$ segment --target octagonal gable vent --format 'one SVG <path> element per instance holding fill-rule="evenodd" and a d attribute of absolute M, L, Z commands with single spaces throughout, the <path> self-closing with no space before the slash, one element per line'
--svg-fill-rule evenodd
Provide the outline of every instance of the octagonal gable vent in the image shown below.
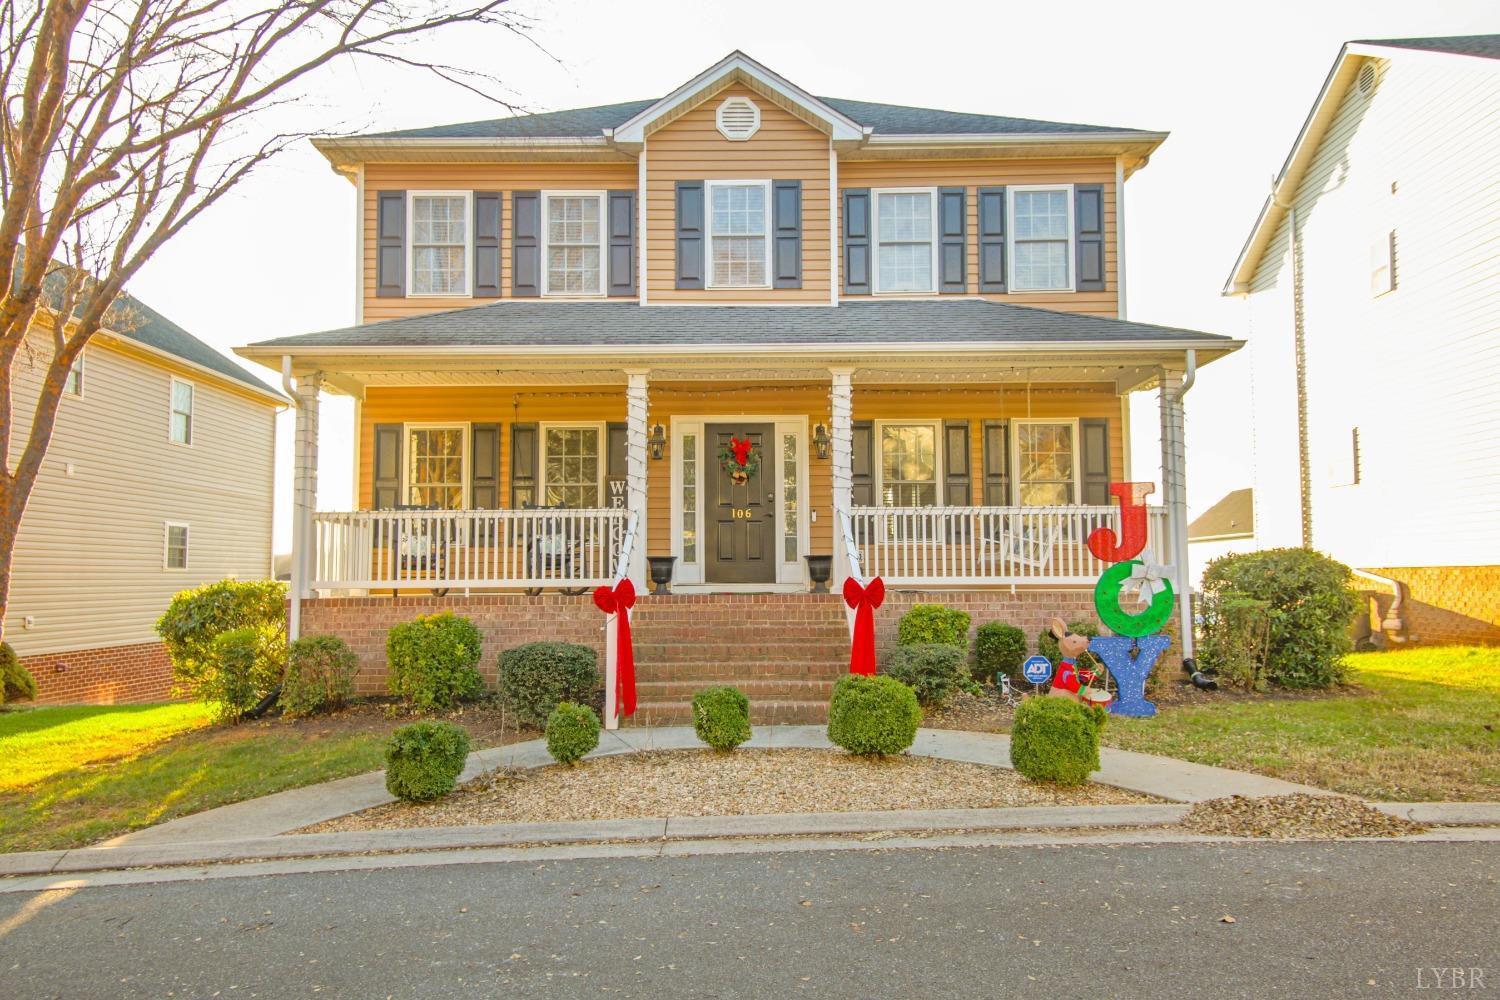
<path fill-rule="evenodd" d="M 760 110 L 755 103 L 745 97 L 729 97 L 718 106 L 716 117 L 717 128 L 726 138 L 735 141 L 744 141 L 749 139 L 758 131 L 761 121 Z"/>

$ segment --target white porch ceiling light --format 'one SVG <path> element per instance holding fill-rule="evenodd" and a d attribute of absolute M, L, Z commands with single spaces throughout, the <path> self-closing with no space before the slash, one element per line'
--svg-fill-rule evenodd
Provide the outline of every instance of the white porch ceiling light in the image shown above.
<path fill-rule="evenodd" d="M 726 98 L 718 107 L 716 113 L 716 124 L 719 131 L 730 141 L 746 141 L 759 131 L 761 120 L 760 108 L 752 101 L 742 95 Z"/>

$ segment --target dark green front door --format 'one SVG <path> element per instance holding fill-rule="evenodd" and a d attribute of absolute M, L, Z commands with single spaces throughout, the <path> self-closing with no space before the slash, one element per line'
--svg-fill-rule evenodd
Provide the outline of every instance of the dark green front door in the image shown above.
<path fill-rule="evenodd" d="M 710 488 L 706 506 L 707 548 L 706 582 L 714 583 L 774 583 L 776 578 L 775 541 L 775 489 L 773 444 L 774 436 L 772 424 L 708 424 L 705 429 Z M 726 469 L 718 457 L 736 438 L 751 441 L 751 452 L 761 459 L 753 473 L 735 475 L 736 468 Z"/>

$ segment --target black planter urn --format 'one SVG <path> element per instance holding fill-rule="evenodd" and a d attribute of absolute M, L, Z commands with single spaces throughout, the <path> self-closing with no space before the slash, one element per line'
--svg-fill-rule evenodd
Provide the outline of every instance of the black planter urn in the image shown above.
<path fill-rule="evenodd" d="M 829 594 L 829 585 L 832 569 L 832 555 L 806 555 L 805 559 L 808 567 L 809 576 L 812 582 L 812 592 L 819 594 Z"/>
<path fill-rule="evenodd" d="M 659 596 L 670 594 L 670 583 L 674 572 L 675 556 L 647 556 L 650 578 L 653 585 L 652 594 Z"/>

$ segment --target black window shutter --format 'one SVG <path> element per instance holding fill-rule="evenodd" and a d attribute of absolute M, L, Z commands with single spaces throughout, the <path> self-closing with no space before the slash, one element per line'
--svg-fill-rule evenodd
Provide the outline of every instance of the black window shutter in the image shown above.
<path fill-rule="evenodd" d="M 705 231 L 704 181 L 677 181 L 676 186 L 676 278 L 675 287 L 679 289 L 701 289 L 705 287 Z"/>
<path fill-rule="evenodd" d="M 607 496 L 600 501 L 606 506 L 614 508 L 624 508 L 627 504 L 627 426 L 624 422 L 606 424 L 606 466 L 605 475 Z"/>
<path fill-rule="evenodd" d="M 401 503 L 401 465 L 403 432 L 401 424 L 378 424 L 374 426 L 372 484 L 372 507 L 376 510 L 392 509 Z"/>
<path fill-rule="evenodd" d="M 967 263 L 966 254 L 967 230 L 966 189 L 962 187 L 939 188 L 938 195 L 939 223 L 939 292 L 946 294 L 962 294 L 967 292 Z"/>
<path fill-rule="evenodd" d="M 874 470 L 875 458 L 875 449 L 873 421 L 855 421 L 852 425 L 852 480 L 851 501 L 854 506 L 875 506 Z"/>
<path fill-rule="evenodd" d="M 969 422 L 965 420 L 945 421 L 943 425 L 944 441 L 944 504 L 952 506 L 972 506 Z"/>
<path fill-rule="evenodd" d="M 871 293 L 871 238 L 870 189 L 846 189 L 842 192 L 843 240 L 843 295 L 867 295 Z"/>
<path fill-rule="evenodd" d="M 1109 420 L 1105 419 L 1085 419 L 1080 421 L 1082 485 L 1082 503 L 1086 505 L 1109 505 L 1110 464 Z"/>
<path fill-rule="evenodd" d="M 1079 291 L 1105 291 L 1105 250 L 1102 184 L 1075 186 L 1075 235 L 1077 270 L 1075 289 Z"/>
<path fill-rule="evenodd" d="M 983 427 L 983 449 L 984 505 L 989 506 L 1005 506 L 1010 505 L 1009 484 L 1008 422 L 1003 420 L 985 420 Z"/>
<path fill-rule="evenodd" d="M 377 258 L 376 297 L 402 297 L 406 294 L 405 277 L 406 191 L 379 191 L 377 195 Z"/>
<path fill-rule="evenodd" d="M 516 297 L 536 297 L 540 295 L 540 255 L 541 197 L 539 191 L 515 191 L 512 195 L 512 295 Z"/>
<path fill-rule="evenodd" d="M 614 190 L 607 193 L 608 244 L 608 274 L 607 295 L 612 296 L 633 296 L 637 294 L 636 209 L 635 190 Z"/>
<path fill-rule="evenodd" d="M 476 509 L 494 509 L 500 507 L 499 481 L 500 455 L 500 425 L 492 423 L 476 423 L 471 426 L 471 486 L 470 507 Z"/>
<path fill-rule="evenodd" d="M 1006 272 L 1006 190 L 1003 186 L 978 189 L 979 289 L 980 293 L 1003 293 L 1007 291 Z"/>
<path fill-rule="evenodd" d="M 539 428 L 535 423 L 523 424 L 512 424 L 511 439 L 511 507 L 515 509 L 538 505 Z"/>
<path fill-rule="evenodd" d="M 473 297 L 501 297 L 501 236 L 503 195 L 499 192 L 475 191 L 474 196 L 474 274 Z"/>
<path fill-rule="evenodd" d="M 802 287 L 802 184 L 800 180 L 779 180 L 773 182 L 774 211 L 773 276 L 773 288 L 797 289 Z"/>

